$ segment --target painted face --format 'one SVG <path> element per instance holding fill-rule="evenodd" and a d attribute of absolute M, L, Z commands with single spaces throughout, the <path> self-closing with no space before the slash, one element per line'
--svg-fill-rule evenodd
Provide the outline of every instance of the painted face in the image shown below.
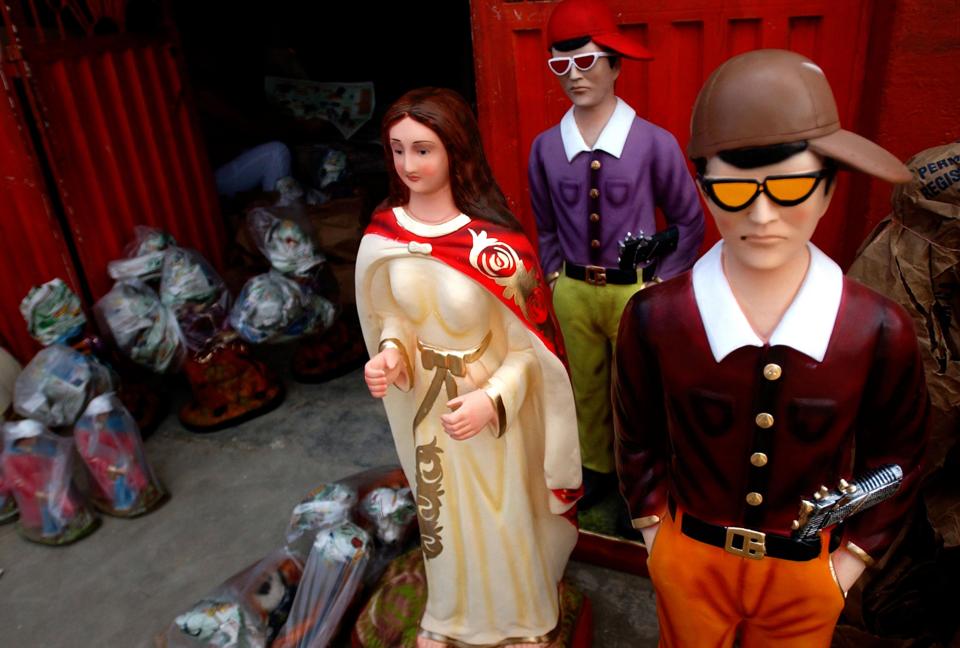
<path fill-rule="evenodd" d="M 576 65 L 571 65 L 569 71 L 558 79 L 565 93 L 575 106 L 584 108 L 591 107 L 601 104 L 606 98 L 614 94 L 614 84 L 620 72 L 620 66 L 611 67 L 609 61 L 599 57 L 596 62 L 588 71 L 579 70 Z M 568 56 L 574 56 L 591 52 L 603 52 L 602 48 L 591 41 L 585 45 L 575 50 L 564 52 L 555 49 L 551 50 L 551 57 Z"/>
<path fill-rule="evenodd" d="M 445 148 L 436 133 L 428 127 L 406 116 L 390 128 L 389 134 L 395 168 L 400 178 L 412 193 L 428 195 L 446 189 L 449 185 L 449 162 Z"/>
<path fill-rule="evenodd" d="M 812 194 L 801 203 L 793 206 L 784 206 L 774 203 L 763 192 L 747 207 L 740 211 L 725 211 L 708 198 L 706 202 L 724 241 L 724 252 L 728 260 L 756 270 L 776 270 L 796 260 L 799 254 L 805 254 L 805 249 L 820 219 L 826 211 L 833 194 L 833 183 L 829 194 L 825 193 L 826 182 L 822 180 Z M 709 179 L 730 178 L 748 178 L 762 182 L 766 177 L 814 172 L 823 168 L 822 156 L 807 150 L 778 163 L 752 169 L 740 169 L 715 156 L 708 160 L 705 177 Z"/>

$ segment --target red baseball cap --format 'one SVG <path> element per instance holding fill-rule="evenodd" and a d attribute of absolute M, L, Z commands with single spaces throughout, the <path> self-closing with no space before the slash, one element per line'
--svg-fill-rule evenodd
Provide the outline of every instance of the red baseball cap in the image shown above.
<path fill-rule="evenodd" d="M 642 60 L 650 60 L 654 57 L 644 45 L 620 32 L 613 13 L 603 0 L 563 0 L 553 10 L 547 24 L 548 44 L 584 37 L 588 37 L 599 46 L 609 49 L 628 58 Z"/>

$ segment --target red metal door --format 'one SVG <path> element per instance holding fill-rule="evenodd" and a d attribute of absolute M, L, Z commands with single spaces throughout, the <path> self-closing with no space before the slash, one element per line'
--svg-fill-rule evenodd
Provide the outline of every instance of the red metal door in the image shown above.
<path fill-rule="evenodd" d="M 634 107 L 639 115 L 671 131 L 684 149 L 689 138 L 689 120 L 693 103 L 706 76 L 729 56 L 756 48 L 780 48 L 798 51 L 822 66 L 835 92 L 842 123 L 851 128 L 857 119 L 873 4 L 870 0 L 796 0 L 791 2 L 751 0 L 608 0 L 622 27 L 647 45 L 656 58 L 651 62 L 624 61 L 616 93 Z M 555 3 L 536 0 L 471 0 L 480 125 L 493 170 L 517 215 L 531 236 L 535 230 L 527 186 L 526 165 L 532 141 L 538 133 L 557 123 L 570 104 L 545 64 L 548 54 L 544 28 Z M 814 240 L 829 254 L 845 258 L 851 247 L 844 239 L 847 224 L 861 204 L 851 202 L 848 183 L 841 183 L 829 216 L 822 221 Z M 718 239 L 717 232 L 709 218 L 705 246 Z M 862 234 L 858 227 L 854 250 Z"/>
<path fill-rule="evenodd" d="M 88 0 L 72 2 L 25 0 L 0 5 L 9 43 L 7 68 L 19 75 L 57 193 L 56 200 L 79 263 L 78 274 L 95 300 L 113 284 L 106 273 L 107 261 L 120 257 L 137 224 L 152 225 L 170 231 L 181 245 L 196 248 L 217 266 L 222 268 L 224 233 L 211 171 L 194 117 L 177 49 L 177 37 L 165 15 L 129 15 L 128 9 L 145 3 Z M 3 247 L 17 246 L 19 239 L 5 239 Z M 39 228 L 32 233 L 38 238 L 52 234 Z M 6 312 L 14 305 L 5 300 L 1 307 Z M 126 27 L 136 24 L 136 34 Z"/>
<path fill-rule="evenodd" d="M 25 324 L 17 306 L 32 286 L 59 276 L 78 290 L 78 285 L 68 250 L 46 194 L 42 175 L 21 115 L 22 106 L 17 98 L 13 81 L 0 64 L 0 81 L 3 91 L 0 95 L 0 344 L 22 361 L 28 360 L 39 347 L 27 334 Z"/>

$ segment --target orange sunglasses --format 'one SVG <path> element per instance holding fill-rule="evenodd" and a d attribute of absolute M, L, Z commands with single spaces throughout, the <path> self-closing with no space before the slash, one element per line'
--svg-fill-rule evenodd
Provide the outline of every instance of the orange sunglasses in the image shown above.
<path fill-rule="evenodd" d="M 698 173 L 697 179 L 710 199 L 722 209 L 733 212 L 743 210 L 755 201 L 761 192 L 765 193 L 771 201 L 782 206 L 796 206 L 811 196 L 823 179 L 830 177 L 834 170 L 823 169 L 814 172 L 790 175 L 780 175 L 768 176 L 761 181 L 747 178 L 708 178 Z"/>

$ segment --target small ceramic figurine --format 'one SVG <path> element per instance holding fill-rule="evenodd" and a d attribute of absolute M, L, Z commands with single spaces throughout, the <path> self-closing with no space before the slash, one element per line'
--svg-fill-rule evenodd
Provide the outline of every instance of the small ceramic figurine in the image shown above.
<path fill-rule="evenodd" d="M 850 279 L 809 240 L 835 192 L 838 168 L 860 170 L 897 184 L 911 179 L 908 170 L 886 150 L 840 127 L 834 96 L 820 67 L 798 54 L 779 50 L 757 50 L 729 59 L 708 78 L 694 107 L 688 152 L 698 170 L 699 183 L 722 238 L 688 273 L 637 294 L 628 304 L 620 327 L 613 394 L 621 490 L 650 550 L 649 570 L 656 592 L 662 646 L 731 646 L 738 636 L 740 646 L 828 646 L 846 593 L 868 564 L 881 556 L 897 534 L 899 522 L 915 497 L 929 406 L 913 324 L 901 307 Z M 873 491 L 865 475 L 890 463 L 899 466 L 903 478 L 895 495 L 821 533 L 806 534 L 801 499 L 809 513 L 834 488 L 849 500 Z"/>
<path fill-rule="evenodd" d="M 383 137 L 390 178 L 390 197 L 374 215 L 360 246 L 356 272 L 358 312 L 370 356 L 363 375 L 373 396 L 383 398 L 402 467 L 416 497 L 428 585 L 427 607 L 420 624 L 419 646 L 546 644 L 559 625 L 558 585 L 577 536 L 575 525 L 563 515 L 571 513 L 581 478 L 573 398 L 563 359 L 562 344 L 536 257 L 509 210 L 484 157 L 475 119 L 465 101 L 450 90 L 426 88 L 409 92 L 386 111 Z"/>
<path fill-rule="evenodd" d="M 539 234 L 539 252 L 544 271 L 553 286 L 553 303 L 566 341 L 577 408 L 585 493 L 579 508 L 588 509 L 615 486 L 612 421 L 609 399 L 612 350 L 616 343 L 617 329 L 626 301 L 643 286 L 636 269 L 618 269 L 618 245 L 628 234 L 649 236 L 656 232 L 655 208 L 661 208 L 668 225 L 678 228 L 679 247 L 660 262 L 657 273 L 664 280 L 691 268 L 703 239 L 704 221 L 696 189 L 676 140 L 669 132 L 637 116 L 633 108 L 615 95 L 615 83 L 621 71 L 621 57 L 643 60 L 653 58 L 643 45 L 619 31 L 613 15 L 603 0 L 564 0 L 555 7 L 546 28 L 551 57 L 547 62 L 572 104 L 559 124 L 540 134 L 532 145 L 529 162 L 529 186 Z"/>

